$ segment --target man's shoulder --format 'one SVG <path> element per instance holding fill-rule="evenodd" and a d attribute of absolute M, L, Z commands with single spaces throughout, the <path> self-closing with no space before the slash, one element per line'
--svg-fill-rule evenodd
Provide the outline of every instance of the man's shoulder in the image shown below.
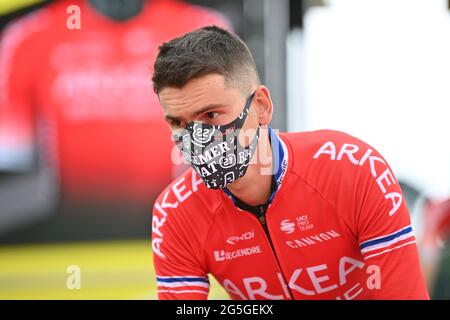
<path fill-rule="evenodd" d="M 327 188 L 327 185 L 337 183 L 349 186 L 357 182 L 355 178 L 368 175 L 374 170 L 373 166 L 377 165 L 374 161 L 382 158 L 374 148 L 362 140 L 342 131 L 332 130 L 317 130 L 304 132 L 286 133 L 280 134 L 289 147 L 291 156 L 291 171 L 298 175 L 307 183 L 316 188 L 320 189 Z"/>
<path fill-rule="evenodd" d="M 154 206 L 155 209 L 163 209 L 168 210 L 171 212 L 186 212 L 190 215 L 205 213 L 214 213 L 220 205 L 220 191 L 207 189 L 200 176 L 191 168 L 189 168 L 178 177 L 171 182 L 159 195 L 156 200 Z"/>
<path fill-rule="evenodd" d="M 154 253 L 161 257 L 165 256 L 164 251 L 179 245 L 180 241 L 189 242 L 189 245 L 198 249 L 205 243 L 208 231 L 213 223 L 215 215 L 221 205 L 219 190 L 208 190 L 199 176 L 194 170 L 190 168 L 166 187 L 157 198 L 153 206 L 152 223 L 152 244 Z"/>
<path fill-rule="evenodd" d="M 345 132 L 334 130 L 324 129 L 324 130 L 284 133 L 280 134 L 283 139 L 287 141 L 294 158 L 297 158 L 294 165 L 303 165 L 307 162 L 313 162 L 325 157 L 325 156 L 334 161 L 348 160 L 354 164 L 357 164 L 356 159 L 358 155 L 363 154 L 368 148 L 373 149 L 371 146 L 362 140 Z"/>
<path fill-rule="evenodd" d="M 305 151 L 315 147 L 320 146 L 327 142 L 331 141 L 335 144 L 350 142 L 365 144 L 365 142 L 350 134 L 342 131 L 327 129 L 322 129 L 320 130 L 309 131 L 293 132 L 289 132 L 281 133 L 281 136 L 285 138 L 289 143 L 292 147 L 294 152 L 299 151 Z"/>

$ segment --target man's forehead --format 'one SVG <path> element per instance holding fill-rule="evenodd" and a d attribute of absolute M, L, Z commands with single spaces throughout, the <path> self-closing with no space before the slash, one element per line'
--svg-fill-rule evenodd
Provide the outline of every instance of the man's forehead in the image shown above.
<path fill-rule="evenodd" d="M 227 107 L 240 99 L 240 93 L 238 90 L 215 83 L 204 81 L 203 83 L 197 82 L 198 85 L 188 87 L 178 88 L 171 87 L 165 88 L 161 91 L 159 96 L 161 105 L 163 107 L 166 119 L 177 119 L 184 116 L 196 116 L 200 114 L 216 108 Z"/>
<path fill-rule="evenodd" d="M 162 94 L 160 97 L 160 101 L 163 108 L 166 113 L 175 113 L 183 111 L 192 112 L 196 112 L 201 109 L 224 106 L 233 97 L 229 97 L 227 93 L 222 91 L 206 91 L 194 91 L 190 93 L 183 93 L 174 91 L 172 92 L 167 91 L 166 94 Z"/>
<path fill-rule="evenodd" d="M 177 112 L 165 111 L 164 116 L 166 120 L 183 120 L 183 116 L 188 112 L 189 116 L 194 118 L 200 115 L 209 111 L 216 110 L 220 108 L 224 108 L 229 107 L 227 104 L 215 103 L 212 104 L 209 104 L 199 108 L 190 108 L 190 110 L 184 110 L 187 112 L 183 112 L 183 115 L 178 115 L 181 113 Z"/>
<path fill-rule="evenodd" d="M 202 95 L 206 95 L 211 92 L 225 91 L 230 88 L 226 84 L 223 76 L 218 74 L 208 74 L 200 77 L 197 77 L 190 80 L 187 83 L 180 87 L 175 87 L 169 86 L 162 89 L 159 94 L 160 99 L 166 99 L 185 97 L 192 97 Z"/>

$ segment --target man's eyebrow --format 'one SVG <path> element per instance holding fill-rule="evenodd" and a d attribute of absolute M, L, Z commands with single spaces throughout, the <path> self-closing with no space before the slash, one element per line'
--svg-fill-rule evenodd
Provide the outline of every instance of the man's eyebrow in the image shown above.
<path fill-rule="evenodd" d="M 195 111 L 192 115 L 194 117 L 195 117 L 201 114 L 216 108 L 224 107 L 226 105 L 220 104 L 210 104 L 204 107 L 199 110 Z"/>
<path fill-rule="evenodd" d="M 223 104 L 210 104 L 205 106 L 199 110 L 195 111 L 192 115 L 193 119 L 194 118 L 201 114 L 217 108 L 221 108 L 227 106 Z M 166 120 L 181 121 L 183 120 L 181 119 L 183 118 L 174 116 L 167 114 L 164 116 Z"/>
<path fill-rule="evenodd" d="M 166 114 L 164 117 L 166 118 L 164 119 L 171 121 L 169 120 L 174 121 L 181 121 L 181 118 Z"/>

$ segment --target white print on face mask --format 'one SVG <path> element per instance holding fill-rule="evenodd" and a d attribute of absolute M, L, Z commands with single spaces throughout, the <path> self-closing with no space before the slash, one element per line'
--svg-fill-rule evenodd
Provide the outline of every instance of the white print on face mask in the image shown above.
<path fill-rule="evenodd" d="M 161 249 L 161 245 L 163 244 L 164 236 L 162 229 L 167 221 L 168 215 L 166 209 L 177 208 L 179 204 L 183 202 L 191 196 L 195 192 L 198 190 L 198 185 L 204 182 L 202 179 L 197 179 L 197 174 L 193 169 L 191 176 L 191 181 L 186 181 L 184 176 L 175 182 L 170 190 L 166 191 L 161 202 L 155 202 L 155 210 L 152 217 L 152 244 L 153 252 L 161 258 L 165 259 L 166 258 Z M 173 193 L 177 200 L 173 204 L 167 201 L 168 197 Z"/>
<path fill-rule="evenodd" d="M 344 155 L 354 166 L 363 166 L 368 161 L 371 171 L 372 176 L 376 179 L 376 181 L 386 200 L 391 200 L 392 204 L 392 208 L 389 213 L 390 216 L 394 215 L 400 207 L 403 199 L 401 193 L 397 192 L 387 192 L 385 184 L 388 186 L 398 184 L 394 176 L 384 160 L 378 156 L 372 155 L 373 149 L 368 148 L 360 160 L 357 159 L 353 156 L 359 151 L 359 147 L 356 145 L 344 143 L 336 157 L 336 147 L 333 142 L 329 141 L 322 145 L 312 159 L 317 159 L 322 155 L 328 155 L 332 161 L 339 161 L 343 159 Z M 376 170 L 376 162 L 383 164 L 385 169 L 382 173 L 378 174 Z"/>
<path fill-rule="evenodd" d="M 244 150 L 240 152 L 239 153 L 239 163 L 246 163 L 247 159 L 251 156 L 251 151 L 249 150 Z"/>
<path fill-rule="evenodd" d="M 180 141 L 175 137 L 178 135 L 182 136 L 181 141 L 183 149 L 180 152 L 180 148 L 176 145 L 173 147 L 171 155 L 172 162 L 177 165 L 182 164 L 188 164 L 192 163 L 198 165 L 205 163 L 211 159 L 211 154 L 207 156 L 205 155 L 200 159 L 204 149 L 204 145 L 191 145 L 191 141 L 190 134 L 184 129 L 186 133 L 180 134 L 180 133 L 172 135 L 172 140 L 176 142 Z M 241 158 L 246 160 L 249 155 L 249 151 L 239 143 L 235 144 L 231 142 L 224 140 L 208 150 L 215 154 L 218 152 L 222 154 L 237 154 L 239 158 L 237 162 L 242 163 Z M 250 129 L 236 131 L 236 134 L 242 138 L 246 142 L 252 141 L 253 137 L 255 137 L 257 133 L 257 129 L 253 129 L 249 128 Z M 271 164 L 269 153 L 260 151 L 259 160 L 263 166 L 268 166 Z M 258 158 L 255 156 L 250 159 L 249 164 L 255 164 Z M 266 150 L 268 144 L 264 144 L 262 150 Z M 225 135 L 221 138 L 225 139 Z M 228 141 L 232 138 L 228 137 Z M 216 143 L 219 139 L 215 139 Z"/>
<path fill-rule="evenodd" d="M 226 142 L 222 142 L 209 149 L 204 152 L 199 154 L 200 155 L 192 155 L 191 159 L 193 164 L 198 165 L 202 165 L 210 162 L 219 156 L 223 155 L 225 153 L 230 150 Z"/>
<path fill-rule="evenodd" d="M 209 177 L 209 176 L 217 171 L 215 162 L 213 162 L 206 166 L 208 167 L 200 167 L 202 168 L 194 167 L 194 168 L 201 177 Z"/>
<path fill-rule="evenodd" d="M 192 142 L 197 145 L 199 146 L 203 146 L 210 141 L 211 141 L 212 136 L 215 131 L 215 127 L 209 128 L 203 128 L 202 124 L 196 123 L 193 126 L 193 132 L 192 136 L 193 140 Z"/>
<path fill-rule="evenodd" d="M 190 152 L 190 137 L 188 133 L 183 135 L 182 140 L 184 150 L 187 150 L 184 152 Z"/>
<path fill-rule="evenodd" d="M 236 163 L 236 156 L 233 154 L 229 154 L 228 156 L 220 158 L 219 161 L 219 165 L 223 168 L 229 168 L 235 165 Z"/>
<path fill-rule="evenodd" d="M 233 172 L 229 172 L 224 175 L 224 186 L 229 182 L 233 182 L 235 179 L 235 173 Z"/>

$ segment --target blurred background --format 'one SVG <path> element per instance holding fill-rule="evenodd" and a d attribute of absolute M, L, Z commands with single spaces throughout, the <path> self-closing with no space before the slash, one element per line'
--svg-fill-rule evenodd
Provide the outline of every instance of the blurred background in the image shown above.
<path fill-rule="evenodd" d="M 263 82 L 270 89 L 275 109 L 272 127 L 285 131 L 303 131 L 329 128 L 344 131 L 364 140 L 378 149 L 390 163 L 403 189 L 416 232 L 424 271 L 432 299 L 450 299 L 450 58 L 450 0 L 110 0 L 50 1 L 28 0 L 0 0 L 0 299 L 155 299 L 156 292 L 151 254 L 151 211 L 153 202 L 162 189 L 186 168 L 171 162 L 172 143 L 158 101 L 151 87 L 152 67 L 159 43 L 205 25 L 215 24 L 235 31 L 250 46 Z M 223 289 L 212 279 L 211 299 L 228 298 Z M 71 286 L 78 270 L 81 276 L 80 288 Z"/>

